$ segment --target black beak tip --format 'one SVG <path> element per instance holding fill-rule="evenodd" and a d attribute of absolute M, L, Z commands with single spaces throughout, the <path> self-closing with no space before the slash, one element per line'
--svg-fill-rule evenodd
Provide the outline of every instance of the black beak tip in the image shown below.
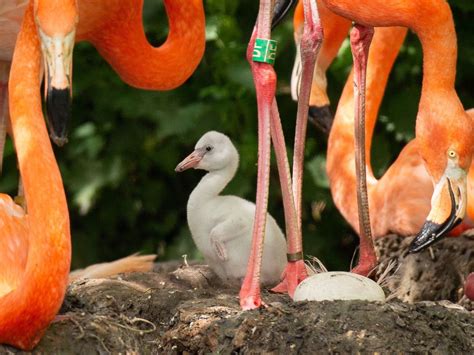
<path fill-rule="evenodd" d="M 61 89 L 51 88 L 47 93 L 46 102 L 47 120 L 51 138 L 56 145 L 63 146 L 67 141 L 67 131 L 71 113 L 71 93 L 69 88 Z"/>
<path fill-rule="evenodd" d="M 319 130 L 326 135 L 329 135 L 333 122 L 333 116 L 330 109 L 329 105 L 322 106 L 309 106 L 309 112 L 308 117 L 310 122 Z"/>
<path fill-rule="evenodd" d="M 59 137 L 52 134 L 50 134 L 50 137 L 53 142 L 59 147 L 61 147 L 68 143 L 68 138 L 66 137 Z"/>
<path fill-rule="evenodd" d="M 280 0 L 275 3 L 274 10 L 272 20 L 272 24 L 271 28 L 274 29 L 285 17 L 292 7 L 296 4 L 297 0 Z"/>
<path fill-rule="evenodd" d="M 419 252 L 423 250 L 429 246 L 443 238 L 447 233 L 462 222 L 462 219 L 456 218 L 458 219 L 450 218 L 446 223 L 440 224 L 434 223 L 430 221 L 426 221 L 421 230 L 416 237 L 412 242 L 409 248 L 409 253 L 415 253 Z"/>
<path fill-rule="evenodd" d="M 442 237 L 442 236 L 439 232 L 443 225 L 435 223 L 430 221 L 426 221 L 421 230 L 412 242 L 409 248 L 409 253 L 415 253 L 419 252 L 423 250 L 429 246 Z"/>

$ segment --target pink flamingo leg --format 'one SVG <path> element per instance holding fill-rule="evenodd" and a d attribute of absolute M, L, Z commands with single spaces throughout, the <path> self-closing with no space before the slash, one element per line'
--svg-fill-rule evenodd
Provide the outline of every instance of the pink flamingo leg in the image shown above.
<path fill-rule="evenodd" d="M 287 239 L 293 241 L 302 237 L 298 225 L 296 211 L 293 197 L 290 171 L 285 142 L 276 100 L 274 100 L 272 105 L 271 126 L 271 136 L 274 146 L 282 192 L 283 203 L 284 207 L 286 231 Z M 295 262 L 289 262 L 286 268 L 283 276 L 284 280 L 271 291 L 275 292 L 288 293 L 292 296 L 295 289 L 300 281 L 301 281 L 307 276 L 305 266 L 303 260 L 299 260 Z"/>
<path fill-rule="evenodd" d="M 367 27 L 355 24 L 351 31 L 350 38 L 354 64 L 354 102 L 356 102 L 355 109 L 355 158 L 357 182 L 357 194 L 359 225 L 360 243 L 359 262 L 352 272 L 366 276 L 373 270 L 377 262 L 371 230 L 367 190 L 366 173 L 365 140 L 365 103 L 366 81 L 366 71 L 370 44 L 375 30 L 371 27 Z"/>
<path fill-rule="evenodd" d="M 323 33 L 315 0 L 303 0 L 305 22 L 300 45 L 301 51 L 302 73 L 302 78 L 298 100 L 298 104 L 293 162 L 293 181 L 292 185 L 294 200 L 294 204 L 296 211 L 297 233 L 287 233 L 288 253 L 288 263 L 284 275 L 283 281 L 272 290 L 276 292 L 288 292 L 291 297 L 298 284 L 307 277 L 307 273 L 303 258 L 302 238 L 301 233 L 302 228 L 301 223 L 302 193 L 304 153 L 309 103 L 312 82 L 315 64 L 323 38 Z"/>
<path fill-rule="evenodd" d="M 270 64 L 253 62 L 251 58 L 256 37 L 269 40 L 273 0 L 261 0 L 257 24 L 248 47 L 247 56 L 251 66 L 257 93 L 258 117 L 258 170 L 256 204 L 256 210 L 253 231 L 252 249 L 250 253 L 246 276 L 245 277 L 240 292 L 240 302 L 242 309 L 246 310 L 260 307 L 262 303 L 260 295 L 260 275 L 267 211 L 270 165 L 270 150 L 271 146 L 270 137 L 270 128 L 271 106 L 274 99 L 276 87 L 276 75 L 274 69 Z"/>

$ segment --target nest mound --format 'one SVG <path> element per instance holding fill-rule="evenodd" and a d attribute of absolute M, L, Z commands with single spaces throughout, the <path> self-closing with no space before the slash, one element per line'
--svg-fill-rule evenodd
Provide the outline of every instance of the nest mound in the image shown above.
<path fill-rule="evenodd" d="M 263 296 L 268 306 L 259 310 L 243 312 L 239 309 L 238 290 L 223 286 L 210 269 L 202 265 L 183 266 L 176 262 L 158 264 L 153 272 L 131 274 L 109 279 L 96 279 L 79 281 L 70 285 L 61 312 L 35 351 L 42 353 L 75 353 L 79 354 L 106 353 L 218 353 L 250 352 L 299 353 L 411 352 L 474 353 L 474 315 L 469 310 L 473 305 L 461 297 L 463 277 L 473 269 L 473 240 L 468 237 L 443 240 L 429 251 L 415 255 L 397 255 L 394 250 L 402 250 L 409 241 L 394 235 L 377 241 L 383 266 L 393 260 L 401 266 L 392 268 L 391 276 L 387 278 L 386 288 L 400 299 L 394 297 L 386 303 L 375 303 L 359 301 L 309 302 L 292 302 L 288 296 L 264 292 Z M 17 353 L 15 349 L 0 346 L 0 352 Z M 420 301 L 424 299 L 451 301 Z"/>

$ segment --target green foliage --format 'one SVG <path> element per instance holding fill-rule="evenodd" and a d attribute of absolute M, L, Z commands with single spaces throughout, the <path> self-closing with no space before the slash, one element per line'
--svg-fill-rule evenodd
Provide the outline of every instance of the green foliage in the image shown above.
<path fill-rule="evenodd" d="M 176 164 L 189 153 L 200 136 L 208 130 L 218 130 L 230 136 L 240 152 L 241 160 L 238 175 L 225 191 L 254 201 L 255 191 L 257 151 L 257 121 L 255 91 L 245 53 L 258 9 L 258 0 L 205 0 L 207 51 L 196 72 L 183 86 L 170 92 L 142 91 L 126 86 L 88 43 L 81 43 L 76 46 L 74 57 L 74 93 L 73 116 L 69 144 L 56 151 L 69 201 L 74 249 L 73 266 L 77 267 L 103 260 L 109 260 L 138 251 L 153 252 L 160 251 L 162 260 L 181 256 L 198 257 L 186 224 L 186 205 L 188 196 L 203 174 L 197 171 L 188 171 L 178 175 L 173 171 Z M 325 138 L 309 126 L 305 171 L 303 220 L 306 254 L 318 256 L 331 269 L 346 269 L 358 240 L 333 205 L 325 172 Z M 414 125 L 420 91 L 422 64 L 421 48 L 416 37 L 410 34 L 400 54 L 389 82 L 374 139 L 372 157 L 376 174 L 380 175 L 394 159 L 403 145 L 414 136 Z M 275 30 L 273 37 L 279 41 L 279 50 L 275 67 L 278 74 L 278 100 L 290 158 L 292 153 L 296 106 L 289 96 L 289 83 L 294 54 L 292 22 L 288 20 Z M 466 107 L 473 107 L 474 101 L 469 84 L 473 82 L 474 46 L 471 36 L 473 32 L 473 6 L 468 0 L 451 1 L 459 35 L 459 58 L 457 89 Z M 145 4 L 144 20 L 150 42 L 158 46 L 167 36 L 167 21 L 162 2 L 147 0 Z M 352 63 L 349 47 L 346 43 L 328 74 L 329 91 L 333 112 Z M 273 163 L 269 209 L 284 230 L 284 222 L 277 170 Z M 9 143 L 1 189 L 14 193 L 17 177 L 13 149 Z M 313 218 L 312 204 L 315 200 L 327 203 L 319 221 Z"/>

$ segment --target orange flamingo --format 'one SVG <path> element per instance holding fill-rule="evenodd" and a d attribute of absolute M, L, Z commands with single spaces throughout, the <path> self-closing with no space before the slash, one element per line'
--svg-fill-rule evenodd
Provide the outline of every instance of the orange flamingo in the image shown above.
<path fill-rule="evenodd" d="M 69 271 L 71 252 L 68 211 L 60 174 L 54 156 L 42 115 L 39 92 L 40 52 L 33 16 L 33 4 L 28 7 L 17 42 L 9 81 L 11 123 L 21 177 L 23 181 L 25 196 L 28 206 L 28 213 L 13 202 L 8 195 L 0 195 L 1 212 L 0 247 L 0 335 L 0 343 L 5 343 L 26 350 L 32 349 L 37 343 L 47 327 L 58 311 L 65 293 Z"/>
<path fill-rule="evenodd" d="M 391 67 L 407 30 L 400 28 L 377 28 L 370 52 L 368 70 L 368 93 L 366 99 L 367 121 L 366 154 L 367 158 L 369 207 L 374 237 L 382 237 L 391 232 L 406 236 L 414 235 L 421 228 L 430 208 L 430 198 L 433 193 L 432 183 L 416 147 L 416 140 L 410 141 L 381 179 L 374 178 L 370 162 L 371 139 L 378 111 Z M 336 205 L 346 219 L 357 232 L 358 220 L 355 192 L 353 188 L 355 182 L 353 136 L 353 94 L 351 73 L 340 100 L 328 142 L 327 167 L 333 198 Z M 468 179 L 468 215 L 470 220 L 474 212 L 473 201 L 474 168 L 471 164 Z M 471 226 L 471 221 L 467 220 L 460 228 L 456 228 L 458 233 Z"/>
<path fill-rule="evenodd" d="M 205 44 L 205 21 L 202 0 L 191 0 L 187 1 L 169 0 L 164 1 L 169 21 L 169 32 L 167 40 L 159 48 L 152 47 L 147 41 L 142 22 L 142 14 L 143 0 L 94 0 L 88 1 L 66 0 L 30 0 L 35 2 L 35 19 L 41 41 L 46 71 L 45 86 L 49 128 L 52 139 L 60 145 L 65 143 L 71 93 L 72 73 L 72 52 L 74 41 L 90 41 L 126 83 L 139 88 L 154 90 L 170 90 L 182 84 L 193 73 L 203 56 Z M 27 1 L 6 0 L 4 14 L 0 6 L 0 15 L 6 18 L 4 25 L 0 24 L 0 38 L 10 39 L 0 45 L 0 60 L 9 61 L 12 51 L 11 38 L 16 36 L 21 15 L 26 7 Z M 55 16 L 59 10 L 62 16 Z"/>
<path fill-rule="evenodd" d="M 397 28 L 388 28 L 377 32 L 370 50 L 368 77 L 369 89 L 366 106 L 368 122 L 366 128 L 367 134 L 366 145 L 367 167 L 369 174 L 369 199 L 374 202 L 369 204 L 374 237 L 380 237 L 392 232 L 402 235 L 413 235 L 421 228 L 424 220 L 429 211 L 430 198 L 433 192 L 428 174 L 420 170 L 422 162 L 415 146 L 415 141 L 410 142 L 384 177 L 379 182 L 374 178 L 370 164 L 370 144 L 377 114 L 390 69 L 401 44 L 399 40 L 404 30 Z M 339 104 L 337 121 L 338 133 L 333 133 L 328 152 L 328 163 L 333 162 L 330 173 L 332 185 L 340 189 L 331 188 L 336 205 L 352 226 L 357 230 L 357 209 L 353 187 L 356 181 L 353 158 L 353 126 L 352 117 L 353 103 L 352 74 L 347 82 Z M 349 21 L 331 12 L 322 4 L 317 3 L 325 35 L 322 47 L 316 65 L 315 73 L 312 84 L 309 114 L 319 129 L 328 132 L 333 119 L 323 111 L 324 103 L 329 102 L 327 98 L 325 72 L 335 57 L 338 49 L 347 34 Z M 472 217 L 474 213 L 474 203 L 468 198 L 468 220 L 452 230 L 451 235 L 458 235 L 464 230 L 472 227 Z M 302 23 L 302 6 L 299 2 L 294 15 L 295 41 L 298 46 Z M 474 196 L 473 184 L 474 172 L 472 164 L 468 177 L 468 196 Z M 300 71 L 296 69 L 292 78 L 292 88 L 297 87 L 300 80 Z M 340 144 L 335 142 L 340 134 L 343 138 Z M 394 178 L 394 186 L 390 187 L 390 178 Z M 418 177 L 419 181 L 413 185 L 412 181 Z M 474 110 L 469 110 L 467 114 L 474 115 Z M 295 68 L 299 67 L 298 60 L 295 60 Z M 403 170 L 403 174 L 395 173 Z M 377 183 L 380 187 L 374 189 Z M 381 199 L 386 200 L 383 205 Z M 393 202 L 393 206 L 386 205 Z"/>
<path fill-rule="evenodd" d="M 412 235 L 418 231 L 429 211 L 430 197 L 433 191 L 429 176 L 418 153 L 415 141 L 410 142 L 402 151 L 397 159 L 379 180 L 374 177 L 370 163 L 370 154 L 371 140 L 379 108 L 390 71 L 406 34 L 406 28 L 377 28 L 370 51 L 367 75 L 367 86 L 366 109 L 367 115 L 366 138 L 366 148 L 369 204 L 372 228 L 374 237 L 383 236 L 391 232 L 403 235 Z M 334 202 L 342 214 L 355 230 L 359 230 L 357 208 L 355 192 L 354 149 L 353 89 L 352 72 L 347 81 L 340 99 L 328 142 L 327 165 L 327 170 Z M 361 244 L 361 255 L 366 253 Z"/>
<path fill-rule="evenodd" d="M 454 89 L 454 83 L 457 51 L 454 25 L 448 4 L 440 0 L 424 0 L 416 2 L 385 0 L 372 0 L 362 5 L 344 0 L 323 0 L 330 10 L 365 25 L 378 26 L 402 26 L 412 28 L 421 40 L 424 56 L 424 69 L 422 92 L 417 119 L 416 131 L 417 135 L 416 146 L 435 185 L 430 212 L 422 229 L 410 248 L 412 252 L 419 251 L 437 240 L 462 220 L 466 212 L 466 193 L 467 171 L 471 164 L 473 145 L 473 123 L 463 108 Z"/>
<path fill-rule="evenodd" d="M 368 117 L 366 151 L 367 158 L 369 206 L 374 237 L 381 237 L 391 232 L 406 236 L 415 234 L 421 228 L 430 208 L 430 198 L 433 192 L 432 183 L 416 147 L 416 140 L 409 142 L 397 159 L 380 180 L 375 179 L 370 164 L 370 144 L 377 114 L 391 67 L 407 30 L 400 28 L 380 28 L 376 31 L 370 51 L 367 76 L 368 88 L 366 107 Z M 333 196 L 336 206 L 356 231 L 359 227 L 355 192 L 353 188 L 356 180 L 353 157 L 354 153 L 353 90 L 351 73 L 340 100 L 328 146 L 328 172 Z M 467 216 L 462 224 L 452 230 L 450 234 L 458 236 L 462 231 L 473 227 L 474 209 L 474 164 L 471 164 L 468 176 L 468 196 Z M 317 97 L 325 96 L 326 81 L 323 75 L 315 75 L 313 80 L 311 102 L 320 102 Z M 326 27 L 335 24 L 336 14 L 332 20 L 321 12 L 321 19 L 326 36 L 325 41 L 331 41 L 332 31 L 326 31 Z M 467 277 L 464 289 L 467 297 L 474 300 L 474 272 Z M 322 128 L 330 128 L 331 121 L 324 115 L 319 114 L 312 118 L 323 122 L 317 125 Z M 466 111 L 474 120 L 474 109 Z M 325 51 L 323 42 L 321 56 Z M 363 249 L 361 255 L 368 254 Z"/>

